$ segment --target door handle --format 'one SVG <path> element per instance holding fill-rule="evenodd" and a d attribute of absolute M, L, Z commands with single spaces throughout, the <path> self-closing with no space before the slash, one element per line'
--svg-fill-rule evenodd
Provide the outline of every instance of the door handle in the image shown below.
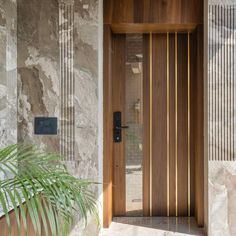
<path fill-rule="evenodd" d="M 116 126 L 115 128 L 119 130 L 126 129 L 130 128 L 129 127 L 128 125 L 123 125 L 125 126 Z"/>
<path fill-rule="evenodd" d="M 127 125 L 123 125 L 121 124 L 122 120 L 122 115 L 120 111 L 116 112 L 114 112 L 113 117 L 114 121 L 113 119 L 113 138 L 114 142 L 122 142 L 122 129 L 126 129 L 130 127 Z"/>

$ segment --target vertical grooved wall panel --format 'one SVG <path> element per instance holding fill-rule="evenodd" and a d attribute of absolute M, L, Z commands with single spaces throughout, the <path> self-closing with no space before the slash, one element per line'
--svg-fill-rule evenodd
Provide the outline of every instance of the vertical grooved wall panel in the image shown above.
<path fill-rule="evenodd" d="M 60 3 L 59 10 L 59 30 L 60 34 L 59 36 L 60 52 L 60 56 L 61 94 L 61 108 L 60 131 L 60 152 L 63 157 L 65 161 L 74 161 L 74 150 L 75 134 L 74 127 L 75 123 L 74 104 L 74 61 L 73 63 L 74 57 L 73 28 L 74 26 L 74 6 L 72 2 L 72 4 Z"/>
<path fill-rule="evenodd" d="M 235 95 L 235 71 L 234 67 L 235 49 L 235 18 L 236 10 L 234 5 L 209 5 L 209 63 L 208 104 L 209 114 L 208 112 L 209 128 L 209 160 L 216 161 L 234 161 L 236 157 L 235 138 L 235 132 L 236 134 L 235 125 L 236 120 L 235 113 L 236 108 Z"/>

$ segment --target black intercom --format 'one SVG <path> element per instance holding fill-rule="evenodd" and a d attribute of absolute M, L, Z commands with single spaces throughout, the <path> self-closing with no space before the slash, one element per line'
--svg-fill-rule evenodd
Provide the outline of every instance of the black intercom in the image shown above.
<path fill-rule="evenodd" d="M 35 117 L 34 124 L 34 131 L 36 135 L 57 135 L 57 133 L 58 119 L 55 117 Z"/>

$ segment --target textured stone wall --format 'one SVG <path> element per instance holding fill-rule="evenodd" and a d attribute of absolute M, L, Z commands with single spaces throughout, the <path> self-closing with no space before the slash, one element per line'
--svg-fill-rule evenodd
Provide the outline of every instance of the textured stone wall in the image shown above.
<path fill-rule="evenodd" d="M 16 1 L 12 0 L 0 0 L 0 148 L 10 144 L 16 143 L 17 139 L 17 86 L 17 25 L 17 8 Z M 11 173 L 7 173 L 7 174 L 0 176 L 0 180 L 6 178 Z M 1 206 L 0 208 L 0 216 L 1 214 Z"/>
<path fill-rule="evenodd" d="M 97 130 L 98 108 L 98 34 L 98 1 L 94 0 L 88 1 L 68 1 L 44 0 L 40 1 L 36 0 L 18 0 L 18 104 L 19 117 L 18 126 L 18 141 L 33 142 L 48 150 L 53 151 L 61 152 L 70 165 L 72 171 L 77 175 L 84 178 L 97 178 L 98 174 L 97 167 Z M 61 124 L 58 135 L 49 137 L 45 136 L 34 136 L 34 116 L 53 116 L 58 117 Z"/>
<path fill-rule="evenodd" d="M 99 0 L 93 0 L 16 0 L 0 0 L 0 146 L 18 142 L 33 143 L 48 151 L 56 152 L 61 154 L 71 173 L 78 177 L 98 181 L 98 79 L 98 10 Z M 54 136 L 34 136 L 34 118 L 42 116 L 49 117 L 58 117 L 58 134 Z M 84 230 L 80 223 L 75 228 L 71 235 L 97 235 L 97 229 L 93 222 Z M 98 199 L 98 190 L 95 186 L 94 193 Z"/>
<path fill-rule="evenodd" d="M 208 155 L 209 159 L 208 168 L 208 175 L 209 217 L 209 236 L 223 235 L 228 236 L 236 235 L 235 219 L 236 219 L 236 154 L 236 72 L 235 68 L 236 56 L 236 5 L 235 1 L 231 1 L 209 0 L 208 23 L 209 23 L 208 46 L 209 53 L 208 62 L 208 142 Z"/>
<path fill-rule="evenodd" d="M 0 3 L 0 147 L 2 147 L 16 142 L 17 116 L 16 112 L 17 110 L 16 86 L 17 80 L 17 63 L 16 65 L 17 51 L 16 47 L 17 45 L 16 37 L 17 31 L 17 17 L 16 1 L 1 0 Z"/>

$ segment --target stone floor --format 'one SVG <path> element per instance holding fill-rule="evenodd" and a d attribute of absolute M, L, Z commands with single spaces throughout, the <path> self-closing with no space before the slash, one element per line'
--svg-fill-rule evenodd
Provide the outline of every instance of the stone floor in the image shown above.
<path fill-rule="evenodd" d="M 189 236 L 187 235 L 201 236 L 205 235 L 203 229 L 198 228 L 194 218 L 180 217 L 182 218 L 169 217 L 171 218 L 161 217 L 151 217 L 153 218 L 145 217 L 124 217 L 120 218 L 114 218 L 112 223 L 109 229 L 103 229 L 100 234 L 100 236 Z"/>

